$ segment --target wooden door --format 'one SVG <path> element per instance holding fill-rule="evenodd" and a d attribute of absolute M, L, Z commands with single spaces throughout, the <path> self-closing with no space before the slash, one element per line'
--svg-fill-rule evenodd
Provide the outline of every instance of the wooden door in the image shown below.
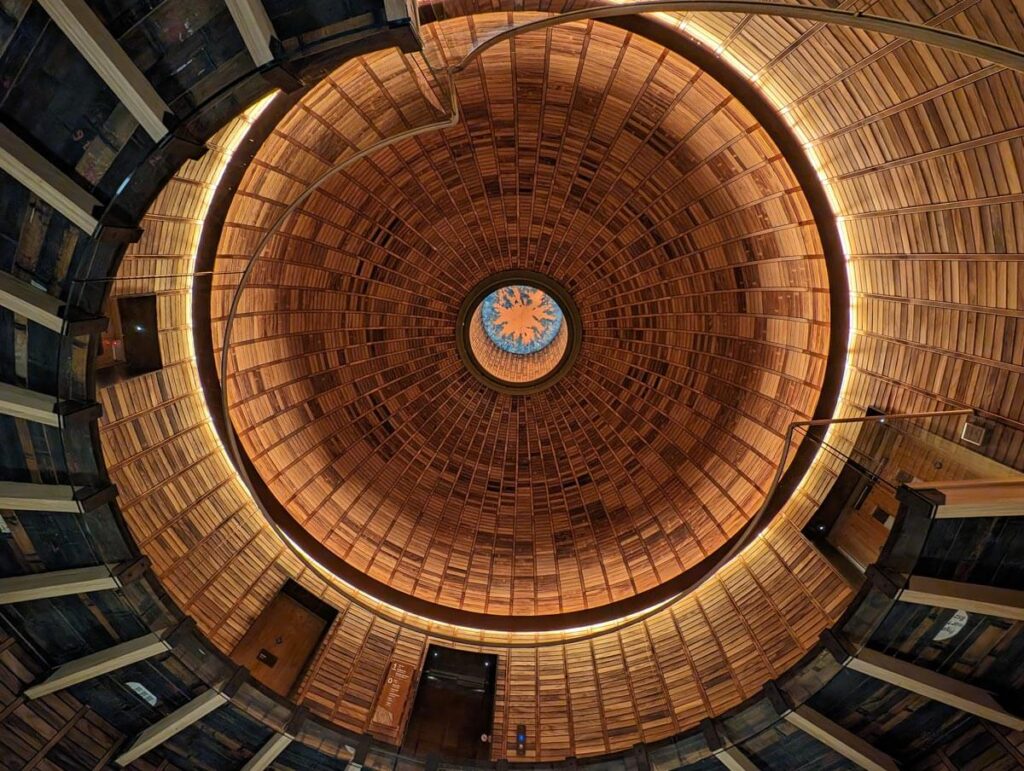
<path fill-rule="evenodd" d="M 319 643 L 328 621 L 285 593 L 280 593 L 263 611 L 233 651 L 232 658 L 238 663 L 248 667 L 254 678 L 281 695 L 288 696 Z"/>

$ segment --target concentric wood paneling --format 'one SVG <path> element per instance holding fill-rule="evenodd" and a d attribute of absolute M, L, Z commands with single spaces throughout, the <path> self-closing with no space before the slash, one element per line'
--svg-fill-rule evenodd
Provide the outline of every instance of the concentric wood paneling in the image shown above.
<path fill-rule="evenodd" d="M 1023 202 L 1019 186 L 1024 130 L 1021 76 L 971 59 L 873 34 L 793 21 L 738 15 L 687 14 L 677 17 L 679 32 L 706 41 L 749 72 L 808 142 L 827 177 L 851 257 L 855 329 L 843 409 L 852 414 L 872 404 L 897 411 L 967 404 L 995 413 L 986 452 L 1020 468 L 1023 450 L 1020 328 Z M 692 597 L 632 628 L 566 644 L 507 649 L 505 642 L 551 641 L 552 636 L 479 634 L 439 626 L 436 631 L 489 647 L 501 656 L 494 756 L 508 756 L 516 722 L 531 726 L 530 760 L 624 749 L 686 728 L 752 694 L 765 678 L 788 667 L 846 602 L 847 589 L 797 531 L 829 487 L 836 466 L 824 457 L 767 533 Z M 208 423 L 189 349 L 177 344 L 189 319 L 186 282 L 144 280 L 133 291 L 167 291 L 160 307 L 165 370 L 105 391 L 104 449 L 130 524 L 170 591 L 223 650 L 230 650 L 289 574 L 342 611 L 303 686 L 302 699 L 317 714 L 360 731 L 390 657 L 417 663 L 429 637 L 400 628 L 387 608 L 368 611 L 316 577 L 274 535 L 236 481 Z M 870 11 L 942 26 L 1020 47 L 1024 38 L 1020 0 L 913 3 L 870 3 Z M 167 207 L 147 217 L 147 239 L 121 268 L 147 276 L 153 269 L 133 261 L 168 254 L 167 272 L 187 272 L 192 256 L 157 239 L 157 227 L 175 234 L 191 216 Z M 433 119 L 432 99 L 403 93 L 399 102 L 409 123 Z M 195 190 L 200 167 L 190 164 L 169 191 Z M 346 103 L 328 118 L 339 127 L 352 110 Z M 448 15 L 471 13 L 472 3 L 446 5 Z M 365 127 L 352 140 L 365 146 L 377 136 Z M 958 426 L 951 420 L 937 428 L 953 438 Z M 834 433 L 837 444 L 851 439 L 843 432 Z M 181 193 L 185 212 L 195 201 Z"/>
<path fill-rule="evenodd" d="M 578 24 L 520 38 L 490 52 L 454 81 L 462 117 L 459 126 L 397 144 L 331 178 L 287 220 L 258 264 L 239 305 L 228 380 L 233 424 L 260 475 L 297 523 L 348 565 L 393 588 L 432 603 L 493 615 L 555 614 L 599 606 L 644 592 L 696 566 L 745 524 L 762 502 L 773 477 L 787 425 L 813 413 L 826 366 L 829 307 L 822 246 L 796 178 L 765 131 L 715 80 L 678 56 L 642 38 L 603 25 Z M 367 139 L 386 137 L 433 117 L 409 64 L 395 51 L 344 66 L 304 98 L 260 150 L 235 194 L 216 261 L 227 287 L 256 239 L 299 189 Z M 476 283 L 504 269 L 538 270 L 564 285 L 579 307 L 583 342 L 574 368 L 549 390 L 526 397 L 497 394 L 480 385 L 460 363 L 455 345 L 455 320 L 463 300 Z M 450 20 L 430 27 L 437 54 L 456 62 L 474 40 L 506 24 L 505 16 Z M 212 313 L 222 317 L 229 293 L 217 292 Z"/>

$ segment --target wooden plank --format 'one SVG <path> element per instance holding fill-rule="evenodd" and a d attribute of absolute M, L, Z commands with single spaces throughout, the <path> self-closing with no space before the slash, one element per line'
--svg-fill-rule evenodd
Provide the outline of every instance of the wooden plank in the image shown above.
<path fill-rule="evenodd" d="M 272 23 L 261 0 L 226 0 L 227 7 L 255 64 L 259 67 L 271 62 L 274 57 L 270 47 L 270 41 L 275 38 L 275 34 Z"/>
<path fill-rule="evenodd" d="M 58 399 L 55 397 L 5 383 L 0 383 L 0 413 L 14 417 L 54 427 L 60 426 L 60 418 L 56 411 Z"/>
<path fill-rule="evenodd" d="M 164 121 L 172 112 L 157 92 L 84 0 L 40 0 L 40 4 L 100 77 L 121 101 L 154 141 L 159 141 L 169 133 Z"/>
<path fill-rule="evenodd" d="M 273 735 L 243 767 L 240 771 L 265 771 L 293 740 L 291 736 L 281 733 Z"/>
<path fill-rule="evenodd" d="M 0 305 L 26 318 L 62 335 L 67 327 L 64 317 L 64 304 L 56 297 L 6 272 L 0 272 Z"/>
<path fill-rule="evenodd" d="M 88 234 L 94 233 L 98 227 L 97 213 L 101 207 L 100 202 L 73 180 L 56 168 L 6 126 L 0 125 L 0 169 L 6 172 L 37 196 L 55 209 Z"/>
<path fill-rule="evenodd" d="M 910 576 L 906 589 L 902 589 L 897 597 L 900 601 L 949 609 L 960 609 L 970 612 L 1005 618 L 1024 622 L 1024 591 L 920 576 Z"/>
<path fill-rule="evenodd" d="M 996 700 L 991 693 L 983 689 L 953 678 L 866 648 L 849 661 L 847 666 L 857 672 L 883 680 L 892 684 L 1018 731 L 1024 730 L 1024 718 L 1010 714 Z"/>
<path fill-rule="evenodd" d="M 809 735 L 867 771 L 898 771 L 899 767 L 891 756 L 874 747 L 864 740 L 805 704 L 784 715 L 787 721 Z"/>
<path fill-rule="evenodd" d="M 215 689 L 211 688 L 175 710 L 144 730 L 125 751 L 118 755 L 114 762 L 123 768 L 186 728 L 227 703 L 229 698 Z"/>
<path fill-rule="evenodd" d="M 24 693 L 28 699 L 34 699 L 116 670 L 128 665 L 165 653 L 171 649 L 169 642 L 156 633 L 152 633 L 100 650 L 64 664 L 59 667 L 43 681 L 26 689 Z"/>
<path fill-rule="evenodd" d="M 736 745 L 716 751 L 712 754 L 728 771 L 759 771 L 759 767 L 741 750 Z"/>
<path fill-rule="evenodd" d="M 0 604 L 9 604 L 57 597 L 96 591 L 114 590 L 120 587 L 121 583 L 106 565 L 94 566 L 0 578 Z"/>

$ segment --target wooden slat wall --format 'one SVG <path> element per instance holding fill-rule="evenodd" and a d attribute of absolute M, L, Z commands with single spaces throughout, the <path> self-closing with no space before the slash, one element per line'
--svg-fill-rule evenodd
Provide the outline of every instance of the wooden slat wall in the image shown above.
<path fill-rule="evenodd" d="M 681 26 L 722 43 L 727 54 L 743 62 L 813 144 L 836 198 L 853 261 L 857 327 L 844 411 L 852 415 L 873 404 L 900 412 L 966 404 L 981 406 L 1019 426 L 1024 399 L 1017 318 L 1022 302 L 1021 234 L 1024 211 L 1019 186 L 1021 76 L 961 57 L 873 35 L 796 22 L 727 15 L 690 14 Z M 639 738 L 657 739 L 727 708 L 754 692 L 769 673 L 785 670 L 849 597 L 842 584 L 797 532 L 827 488 L 834 470 L 823 460 L 778 523 L 704 590 L 633 630 L 566 645 L 500 653 L 499 691 L 495 756 L 504 756 L 520 719 L 539 740 L 528 757 L 546 759 L 624 748 Z M 339 619 L 303 687 L 303 699 L 317 713 L 359 730 L 387 661 L 396 651 L 416 665 L 427 643 L 425 636 L 399 632 L 315 579 L 274 539 L 239 489 L 204 420 L 189 355 L 168 328 L 164 370 L 102 392 L 105 409 L 104 448 L 130 524 L 171 591 L 222 649 L 230 649 L 287 575 L 295 577 L 340 607 Z M 1024 39 L 1019 0 L 912 6 L 890 0 L 872 6 L 872 12 L 926 21 L 948 6 L 946 25 L 1008 43 Z M 164 246 L 153 224 L 172 215 L 146 222 L 147 237 L 121 269 L 152 273 L 153 265 L 190 265 L 179 230 L 165 229 L 175 246 Z M 166 279 L 159 289 L 176 293 L 161 304 L 161 325 L 180 327 L 185 323 L 183 282 Z M 620 716 L 603 713 L 626 676 L 635 723 L 631 733 L 613 734 Z M 1021 433 L 999 427 L 990 450 L 1007 463 L 1021 465 Z M 184 172 L 200 177 L 199 166 L 215 161 L 218 150 Z M 139 280 L 131 291 L 153 291 L 154 284 Z M 204 439 L 190 443 L 188 429 Z"/>

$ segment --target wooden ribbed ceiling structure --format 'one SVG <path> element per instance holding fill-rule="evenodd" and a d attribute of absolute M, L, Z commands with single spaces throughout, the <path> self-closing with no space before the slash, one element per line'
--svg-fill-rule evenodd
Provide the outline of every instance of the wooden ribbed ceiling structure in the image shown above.
<path fill-rule="evenodd" d="M 441 606 L 501 616 L 557 614 L 599 607 L 643 593 L 698 566 L 741 528 L 762 505 L 777 468 L 787 425 L 816 411 L 829 345 L 829 289 L 822 246 L 808 202 L 781 151 L 748 110 L 708 73 L 642 36 L 587 21 L 521 37 L 489 51 L 454 79 L 460 124 L 393 145 L 333 176 L 286 221 L 261 255 L 237 309 L 228 377 L 232 422 L 258 473 L 294 520 L 338 559 L 393 589 Z M 216 258 L 225 291 L 263 232 L 301 188 L 358 146 L 443 117 L 422 71 L 396 51 L 365 58 L 336 72 L 305 96 L 261 147 L 234 196 Z M 582 344 L 573 369 L 552 388 L 527 397 L 495 393 L 471 376 L 456 352 L 455 318 L 469 289 L 493 273 L 518 269 L 537 271 L 561 283 L 579 306 Z M 496 15 L 445 21 L 427 27 L 434 66 L 456 63 L 474 43 L 508 21 Z M 231 293 L 215 292 L 213 315 L 219 322 Z"/>
<path fill-rule="evenodd" d="M 247 122 L 231 125 L 201 162 L 187 164 L 157 199 L 120 270 L 114 294 L 157 292 L 164 369 L 102 390 L 104 454 L 127 524 L 169 592 L 219 649 L 230 652 L 289 576 L 341 610 L 295 699 L 320 716 L 359 733 L 367 729 L 372 702 L 392 659 L 417 666 L 431 641 L 460 638 L 460 645 L 500 653 L 493 757 L 510 757 L 517 723 L 538 727 L 525 759 L 543 761 L 623 750 L 688 729 L 743 702 L 793 665 L 849 602 L 850 589 L 800 532 L 834 482 L 837 465 L 821 458 L 764 534 L 697 591 L 640 624 L 554 645 L 550 636 L 482 634 L 402 616 L 314 573 L 267 523 L 230 465 L 210 421 L 192 350 L 190 281 L 174 277 L 191 271 L 207 204 Z M 1021 188 L 1024 77 L 992 63 L 902 39 L 813 22 L 738 14 L 693 13 L 629 25 L 652 37 L 701 41 L 757 87 L 795 130 L 821 168 L 844 238 L 855 314 L 841 413 L 853 416 L 872 406 L 903 412 L 969 405 L 992 417 L 986 455 L 1018 468 L 1024 463 L 1024 347 L 1018 318 L 1024 308 L 1024 200 Z M 334 158 L 376 142 L 382 134 L 344 100 L 336 78 L 313 91 L 336 108 L 319 114 L 315 106 L 293 114 L 270 139 L 277 153 L 263 158 L 261 187 L 244 189 L 251 219 L 228 218 L 213 311 L 222 317 L 241 256 L 254 246 L 260 230 L 330 159 L 299 150 L 290 140 L 301 122 L 335 143 Z M 437 136 L 399 145 L 350 170 L 347 196 L 321 202 L 332 218 L 323 226 L 308 217 L 289 224 L 281 244 L 330 225 L 337 241 L 372 235 L 348 207 L 386 207 L 368 196 L 369 185 L 398 195 L 382 175 L 403 168 L 403 151 L 420 162 L 455 163 Z M 965 0 L 927 4 L 885 0 L 843 6 L 953 30 L 1019 49 L 1024 37 L 1020 2 Z M 429 74 L 411 62 L 405 72 L 377 68 L 391 56 L 378 54 L 348 63 L 343 71 L 371 98 L 360 109 L 377 121 L 399 113 L 401 126 L 437 119 L 445 96 L 431 91 Z M 456 48 L 455 30 L 468 28 L 479 38 L 490 24 L 508 24 L 512 17 L 479 16 L 493 8 L 454 2 L 425 9 L 425 19 L 466 16 L 445 40 L 430 22 L 423 27 L 431 53 Z M 274 241 L 275 260 L 263 260 L 247 301 L 270 309 L 285 296 L 270 279 L 311 275 L 298 257 L 287 262 Z M 233 367 L 247 369 L 255 325 L 303 318 L 284 305 L 270 318 L 241 317 Z M 290 302 L 323 303 L 324 330 L 298 327 L 304 339 L 318 337 L 348 308 L 328 304 L 326 286 Z M 489 81 L 485 63 L 464 73 L 464 83 L 512 83 L 511 45 L 505 45 L 503 68 Z M 556 35 L 625 36 L 599 24 L 544 35 L 544 46 L 528 48 L 537 62 Z M 459 207 L 443 206 L 444 237 L 459 243 Z M 777 262 L 813 266 L 822 260 L 789 258 L 814 251 L 793 241 Z M 703 185 L 721 197 L 743 189 L 751 175 L 725 174 L 739 186 Z M 403 180 L 401 201 L 410 216 L 421 178 Z M 759 141 L 760 151 L 743 157 L 766 171 L 772 144 Z M 725 138 L 699 172 L 713 179 L 714 158 L 730 159 Z M 746 425 L 771 444 L 779 441 L 766 418 Z M 511 266 L 516 239 L 508 239 L 509 249 L 491 258 L 494 270 Z M 516 3 L 515 8 L 560 13 L 567 4 Z M 727 126 L 739 146 L 764 137 L 754 124 L 751 135 Z M 268 380 L 276 398 L 290 393 L 286 407 L 302 401 L 278 380 Z M 703 334 L 707 343 L 741 336 L 721 326 Z M 739 225 L 726 217 L 703 228 L 708 237 Z M 955 440 L 960 421 L 938 423 L 935 430 Z M 835 431 L 831 441 L 848 447 L 856 431 Z M 631 305 L 610 296 L 600 308 L 623 311 Z M 229 386 L 257 388 L 256 370 Z M 515 151 L 480 139 L 493 157 Z M 488 223 L 506 212 L 485 206 L 479 216 Z M 530 597 L 509 585 L 500 602 Z M 748 215 L 761 194 L 736 200 Z M 642 60 L 643 43 L 633 36 L 627 47 Z M 282 343 L 280 370 L 296 357 Z M 394 239 L 388 218 L 376 240 Z M 769 347 L 786 351 L 785 337 L 772 337 Z M 438 185 L 437 173 L 428 168 L 421 181 Z M 286 164 L 296 172 L 291 179 L 273 173 Z M 500 400 L 480 385 L 480 400 Z M 515 41 L 518 62 L 528 41 Z M 474 257 L 485 247 L 466 240 Z M 386 307 L 367 311 L 387 320 Z M 526 100 L 535 106 L 555 93 Z M 607 74 L 615 58 L 596 68 Z M 536 562 L 525 577 L 536 582 Z"/>

